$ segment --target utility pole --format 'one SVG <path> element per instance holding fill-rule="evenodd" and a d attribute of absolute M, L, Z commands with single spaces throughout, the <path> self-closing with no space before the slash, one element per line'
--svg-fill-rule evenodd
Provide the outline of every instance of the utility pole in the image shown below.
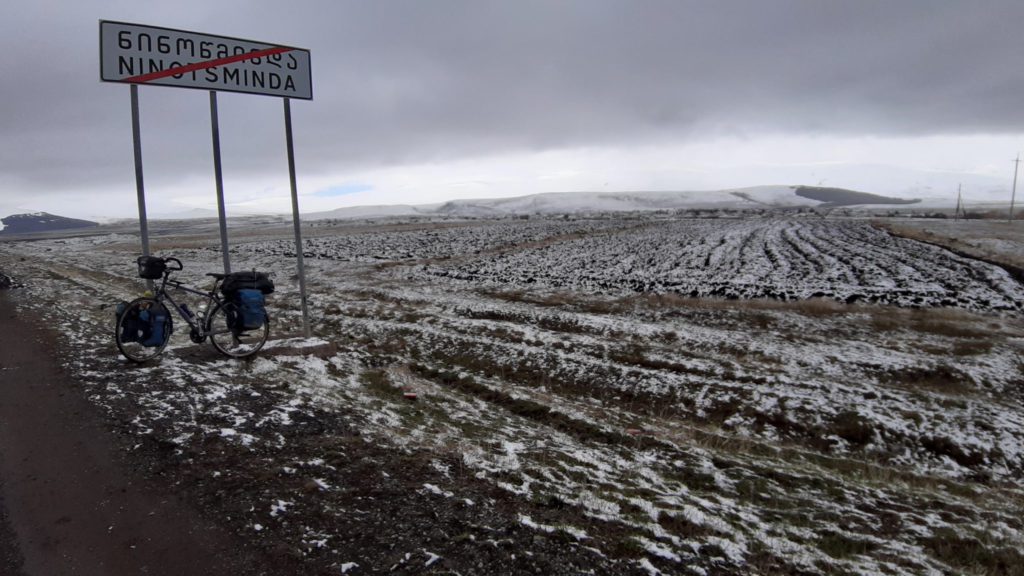
<path fill-rule="evenodd" d="M 1015 199 L 1015 193 L 1016 189 L 1018 172 L 1020 160 L 1020 155 L 1019 153 L 1014 161 L 1015 165 L 1014 176 L 1011 199 L 1009 213 L 1009 217 L 1008 222 L 1012 223 L 1013 219 Z"/>
<path fill-rule="evenodd" d="M 961 198 L 961 194 L 962 184 L 958 184 L 958 194 L 956 206 L 955 211 L 955 218 L 953 219 L 958 223 L 961 210 L 961 205 L 962 203 Z"/>

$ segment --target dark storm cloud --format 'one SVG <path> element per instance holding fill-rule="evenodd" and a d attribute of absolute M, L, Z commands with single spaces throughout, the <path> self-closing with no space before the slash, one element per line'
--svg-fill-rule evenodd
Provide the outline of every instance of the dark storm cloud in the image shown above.
<path fill-rule="evenodd" d="M 763 132 L 885 135 L 1024 131 L 1024 112 L 1017 101 L 1024 88 L 1018 64 L 1024 46 L 1016 29 L 1024 13 L 1020 2 L 670 2 L 579 2 L 299 2 L 177 3 L 152 10 L 137 3 L 7 3 L 2 9 L 0 180 L 35 188 L 132 182 L 128 88 L 98 82 L 98 19 L 117 19 L 296 45 L 312 49 L 315 101 L 294 103 L 300 170 L 308 173 L 408 161 L 440 160 L 496 151 L 644 142 Z M 168 177 L 211 172 L 208 99 L 202 91 L 147 87 L 141 91 L 146 168 Z M 221 95 L 221 125 L 227 170 L 252 171 L 284 163 L 281 102 L 269 97 Z"/>

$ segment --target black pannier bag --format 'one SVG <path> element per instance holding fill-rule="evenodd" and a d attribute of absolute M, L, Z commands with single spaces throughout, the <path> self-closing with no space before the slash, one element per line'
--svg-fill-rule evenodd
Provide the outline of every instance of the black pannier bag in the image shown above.
<path fill-rule="evenodd" d="M 122 342 L 137 342 L 146 347 L 154 347 L 163 345 L 173 330 L 169 312 L 166 307 L 161 304 L 148 308 L 130 307 L 128 303 L 123 301 L 118 303 L 115 309 L 115 313 L 120 322 L 121 331 L 120 338 Z"/>
<path fill-rule="evenodd" d="M 153 280 L 161 278 L 166 270 L 166 263 L 162 258 L 150 256 L 140 256 L 137 260 L 139 277 Z"/>
<path fill-rule="evenodd" d="M 225 296 L 231 297 L 236 294 L 239 290 L 248 289 L 257 290 L 264 294 L 270 294 L 274 292 L 275 288 L 273 283 L 267 274 L 254 271 L 245 271 L 243 272 L 237 272 L 226 275 L 220 289 Z"/>
<path fill-rule="evenodd" d="M 120 301 L 115 308 L 115 313 L 116 319 L 120 322 L 121 332 L 121 342 L 138 342 L 140 334 L 140 322 L 138 316 L 137 309 L 133 308 L 129 310 L 127 301 Z M 122 321 L 121 317 L 127 313 L 128 314 Z"/>

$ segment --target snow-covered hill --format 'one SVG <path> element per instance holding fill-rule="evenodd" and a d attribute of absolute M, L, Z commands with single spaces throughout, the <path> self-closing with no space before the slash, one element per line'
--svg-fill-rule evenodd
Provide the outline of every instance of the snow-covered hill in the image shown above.
<path fill-rule="evenodd" d="M 152 220 L 175 220 L 198 219 L 203 219 L 218 218 L 218 213 L 216 209 L 193 208 L 176 212 L 157 213 L 148 217 Z"/>
<path fill-rule="evenodd" d="M 707 191 L 633 192 L 580 192 L 546 193 L 507 198 L 453 200 L 440 204 L 415 206 L 407 205 L 350 207 L 304 215 L 309 219 L 335 219 L 427 215 L 441 215 L 467 217 L 506 216 L 510 215 L 650 211 L 661 210 L 771 208 L 783 209 L 799 207 L 907 204 L 917 202 L 835 188 L 820 188 L 801 186 L 758 186 L 748 188 Z"/>
<path fill-rule="evenodd" d="M 100 224 L 86 220 L 74 219 L 42 212 L 35 212 L 8 216 L 0 220 L 0 234 L 21 234 L 94 227 Z"/>
<path fill-rule="evenodd" d="M 303 219 L 360 219 L 428 215 L 434 215 L 439 205 L 435 204 L 417 206 L 401 204 L 397 205 L 382 205 L 346 207 L 330 211 L 304 214 Z"/>

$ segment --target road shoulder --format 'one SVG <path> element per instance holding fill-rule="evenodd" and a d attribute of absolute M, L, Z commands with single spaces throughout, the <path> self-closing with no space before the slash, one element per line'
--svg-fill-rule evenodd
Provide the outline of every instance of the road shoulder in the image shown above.
<path fill-rule="evenodd" d="M 138 574 L 262 574 L 257 556 L 236 535 L 225 532 L 160 484 L 160 479 L 144 478 L 129 465 L 124 440 L 111 431 L 99 410 L 85 398 L 82 388 L 58 367 L 54 335 L 31 313 L 20 313 L 12 301 L 17 295 L 0 290 L 0 466 L 0 573 L 30 576 L 53 574 L 105 575 Z"/>

